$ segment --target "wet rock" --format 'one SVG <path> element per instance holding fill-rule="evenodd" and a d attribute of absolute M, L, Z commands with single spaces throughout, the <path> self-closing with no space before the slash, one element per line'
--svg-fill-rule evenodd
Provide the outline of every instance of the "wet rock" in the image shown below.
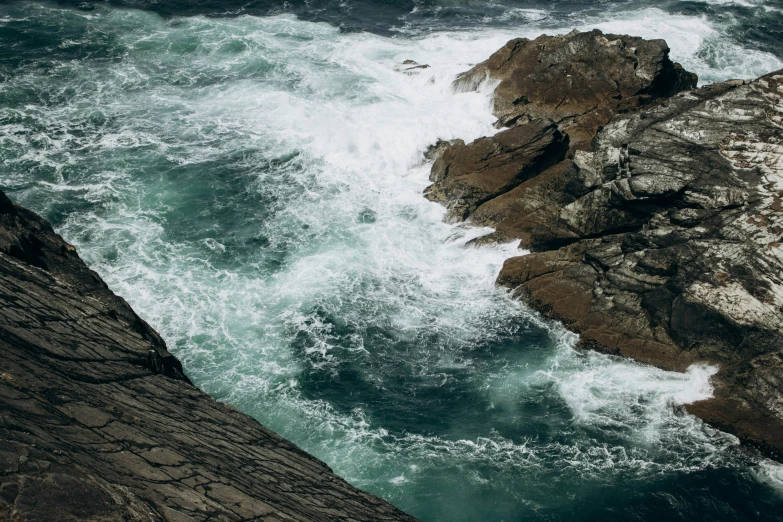
<path fill-rule="evenodd" d="M 429 179 L 433 182 L 426 193 L 429 200 L 446 203 L 451 217 L 455 219 L 465 219 L 481 204 L 504 193 L 563 159 L 568 149 L 568 140 L 550 120 L 534 120 L 491 137 L 482 138 L 466 146 L 460 139 L 449 143 L 442 143 L 428 153 L 432 157 L 436 157 Z"/>
<path fill-rule="evenodd" d="M 618 116 L 599 134 L 591 151 L 579 151 L 563 171 L 506 197 L 513 199 L 515 224 L 506 222 L 504 231 L 538 252 L 507 260 L 497 280 L 550 317 L 560 319 L 579 334 L 581 344 L 673 370 L 683 370 L 695 361 L 718 365 L 716 397 L 687 407 L 706 421 L 731 432 L 775 455 L 783 449 L 783 211 L 783 70 L 750 83 L 726 82 L 675 96 L 666 104 L 640 113 Z"/>
<path fill-rule="evenodd" d="M 548 118 L 571 129 L 572 146 L 586 146 L 597 128 L 604 124 L 616 113 L 631 110 L 658 98 L 671 96 L 677 92 L 695 87 L 697 79 L 695 75 L 684 70 L 668 58 L 669 49 L 664 40 L 645 40 L 641 38 L 608 34 L 594 30 L 582 33 L 575 31 L 567 35 L 553 36 L 542 35 L 534 40 L 523 38 L 512 40 L 488 59 L 459 76 L 455 82 L 457 90 L 473 90 L 486 80 L 499 82 L 493 96 L 494 112 L 502 126 L 509 126 L 519 119 Z M 588 121 L 580 122 L 588 114 Z"/>
<path fill-rule="evenodd" d="M 408 59 L 403 61 L 401 65 L 395 66 L 395 70 L 399 72 L 403 72 L 406 74 L 417 74 L 421 70 L 430 68 L 430 65 L 426 64 L 420 64 L 413 60 Z"/>
<path fill-rule="evenodd" d="M 483 81 L 495 81 L 494 112 L 503 131 L 467 145 L 459 141 L 441 143 L 429 153 L 434 160 L 428 197 L 452 208 L 450 216 L 497 229 L 479 242 L 520 239 L 520 246 L 534 253 L 507 260 L 496 281 L 538 310 L 580 333 L 580 345 L 678 371 L 698 362 L 718 365 L 715 398 L 687 406 L 692 413 L 779 458 L 783 449 L 783 148 L 783 70 L 752 82 L 732 81 L 695 89 L 697 78 L 669 60 L 666 42 L 591 32 L 513 41 L 457 79 L 457 89 L 476 89 Z M 543 128 L 548 128 L 549 145 L 541 148 Z"/>
<path fill-rule="evenodd" d="M 526 215 L 536 209 L 510 209 L 511 204 L 520 198 L 494 198 L 521 184 L 528 173 L 499 191 L 483 189 L 490 172 L 473 180 L 463 174 L 459 189 L 467 195 L 462 202 L 450 185 L 455 178 L 441 175 L 449 171 L 478 172 L 487 168 L 479 164 L 489 149 L 502 149 L 508 141 L 523 149 L 520 133 L 533 132 L 545 122 L 551 133 L 557 133 L 557 142 L 552 152 L 540 157 L 534 175 L 564 159 L 567 153 L 588 149 L 599 130 L 616 115 L 641 109 L 677 92 L 695 87 L 698 78 L 667 58 L 669 50 L 663 39 L 650 41 L 626 36 L 610 35 L 595 30 L 587 33 L 574 32 L 560 36 L 542 36 L 534 40 L 514 39 L 489 58 L 458 77 L 454 87 L 461 91 L 477 89 L 484 81 L 498 82 L 493 95 L 493 109 L 500 127 L 511 127 L 489 138 L 482 138 L 470 144 L 453 144 L 458 153 L 441 154 L 433 166 L 432 185 L 427 191 L 436 201 L 442 201 L 441 193 L 454 209 L 451 217 L 464 219 L 471 215 L 476 224 L 496 226 L 512 213 L 512 220 L 524 219 L 518 212 Z M 496 169 L 509 170 L 518 160 L 495 157 Z M 499 238 L 504 232 L 508 223 L 499 227 Z M 537 189 L 547 191 L 551 188 L 545 184 Z M 488 206 L 477 209 L 477 202 Z M 558 174 L 556 183 L 562 182 L 562 177 Z M 562 164 L 557 171 L 569 168 Z M 533 126 L 527 131 L 519 129 Z"/>
<path fill-rule="evenodd" d="M 26 521 L 85 520 L 101 522 L 119 521 L 293 520 L 306 521 L 349 520 L 411 521 L 415 520 L 379 498 L 359 491 L 332 473 L 326 465 L 228 405 L 217 402 L 191 385 L 157 333 L 136 315 L 124 300 L 113 294 L 96 274 L 85 266 L 73 247 L 64 242 L 42 218 L 14 204 L 0 191 L 0 520 Z"/>

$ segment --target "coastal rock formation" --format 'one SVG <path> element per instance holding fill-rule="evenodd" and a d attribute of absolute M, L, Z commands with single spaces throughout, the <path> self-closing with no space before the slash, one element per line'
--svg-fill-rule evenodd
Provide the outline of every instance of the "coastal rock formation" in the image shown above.
<path fill-rule="evenodd" d="M 217 402 L 191 385 L 157 333 L 136 315 L 126 302 L 112 293 L 95 273 L 86 267 L 73 248 L 62 240 L 39 216 L 13 203 L 0 191 L 0 435 L 0 521 L 196 521 L 215 520 L 314 521 L 343 520 L 414 521 L 382 499 L 356 489 L 332 473 L 327 466 L 232 407 Z"/>
<path fill-rule="evenodd" d="M 699 360 L 720 366 L 715 399 L 690 406 L 699 416 L 773 452 L 783 451 L 783 213 L 781 209 L 783 190 L 783 71 L 747 84 L 733 81 L 682 94 L 655 109 L 617 118 L 600 133 L 591 152 L 577 152 L 569 169 L 569 189 L 538 200 L 552 211 L 546 223 L 539 219 L 517 221 L 516 229 L 532 249 L 541 250 L 562 244 L 567 246 L 507 260 L 497 282 L 511 288 L 549 316 L 559 318 L 580 334 L 582 344 L 678 371 Z"/>
<path fill-rule="evenodd" d="M 582 346 L 625 356 L 669 370 L 683 370 L 697 361 L 718 366 L 714 398 L 687 406 L 689 411 L 780 459 L 783 448 L 783 146 L 783 70 L 752 82 L 732 81 L 674 94 L 695 84 L 694 78 L 667 59 L 665 44 L 593 32 L 515 41 L 456 81 L 459 88 L 473 87 L 481 76 L 502 79 L 495 92 L 495 113 L 510 129 L 467 145 L 458 142 L 441 147 L 432 169 L 433 192 L 445 193 L 449 172 L 463 183 L 478 175 L 465 160 L 487 148 L 486 139 L 501 140 L 505 134 L 548 117 L 571 147 L 561 162 L 560 151 L 547 159 L 554 164 L 532 175 L 519 176 L 513 188 L 495 191 L 472 211 L 452 214 L 497 229 L 487 240 L 520 240 L 520 246 L 534 253 L 508 259 L 496 280 L 530 305 L 579 333 Z M 530 161 L 507 155 L 510 164 L 492 165 L 497 172 L 526 171 Z M 557 62 L 560 79 L 535 69 L 535 52 L 542 66 L 555 61 L 548 53 L 575 64 Z M 638 58 L 639 82 L 635 88 L 624 64 L 632 55 Z M 462 195 L 453 195 L 446 205 L 465 209 Z M 460 188 L 464 195 L 483 188 L 490 182 Z M 546 90 L 561 91 L 559 106 Z M 534 57 L 516 59 L 519 69 L 510 64 L 520 52 Z M 547 165 L 546 155 L 536 157 L 536 162 Z M 595 68 L 592 79 L 583 63 Z"/>
<path fill-rule="evenodd" d="M 433 153 L 439 156 L 434 166 L 430 178 L 434 183 L 426 195 L 431 201 L 448 202 L 451 214 L 454 218 L 464 219 L 481 204 L 506 192 L 528 179 L 536 176 L 550 166 L 562 160 L 568 149 L 568 141 L 553 122 L 546 120 L 533 120 L 524 125 L 520 125 L 492 137 L 481 138 L 467 146 L 460 140 L 443 145 L 441 150 L 436 149 Z"/>
<path fill-rule="evenodd" d="M 561 36 L 542 36 L 532 41 L 524 38 L 513 40 L 489 58 L 456 78 L 455 88 L 459 90 L 476 89 L 484 81 L 499 82 L 493 96 L 494 113 L 498 118 L 497 126 L 511 128 L 467 145 L 458 139 L 439 148 L 427 195 L 430 199 L 446 203 L 452 219 L 464 219 L 473 214 L 479 205 L 504 193 L 563 159 L 567 151 L 586 150 L 597 132 L 617 114 L 636 110 L 675 93 L 696 86 L 697 77 L 668 58 L 669 49 L 663 40 L 650 41 L 626 36 L 607 35 L 596 30 L 585 33 L 574 32 Z M 477 224 L 491 224 L 497 212 L 491 206 L 472 217 Z M 539 133 L 546 133 L 552 143 L 542 142 Z M 488 181 L 496 176 L 505 182 L 495 183 Z M 527 151 L 532 145 L 543 150 Z M 514 165 L 520 165 L 519 172 L 514 172 Z"/>
<path fill-rule="evenodd" d="M 575 142 L 583 143 L 581 133 L 572 127 L 579 127 L 582 116 L 590 114 L 589 125 L 593 128 L 607 122 L 613 113 L 622 112 L 641 106 L 656 98 L 665 97 L 696 86 L 697 77 L 669 59 L 669 49 L 664 40 L 647 40 L 635 37 L 605 34 L 598 30 L 581 33 L 576 30 L 567 35 L 555 36 L 542 35 L 534 40 L 523 38 L 512 40 L 488 59 L 458 77 L 454 86 L 459 90 L 473 90 L 486 80 L 499 82 L 493 95 L 493 111 L 502 126 L 509 126 L 520 119 L 543 118 L 554 120 L 568 130 Z M 588 122 L 581 122 L 587 132 Z"/>

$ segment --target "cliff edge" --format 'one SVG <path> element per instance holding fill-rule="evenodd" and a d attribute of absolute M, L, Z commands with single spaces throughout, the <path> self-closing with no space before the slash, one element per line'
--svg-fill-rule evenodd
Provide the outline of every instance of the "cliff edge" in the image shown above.
<path fill-rule="evenodd" d="M 169 354 L 162 339 L 79 258 L 74 248 L 63 241 L 41 217 L 14 204 L 0 191 L 0 467 L 0 521 L 204 521 L 209 520 L 308 521 L 415 521 L 384 500 L 356 489 L 337 476 L 324 464 L 229 405 L 219 403 L 190 385 L 178 360 Z"/>

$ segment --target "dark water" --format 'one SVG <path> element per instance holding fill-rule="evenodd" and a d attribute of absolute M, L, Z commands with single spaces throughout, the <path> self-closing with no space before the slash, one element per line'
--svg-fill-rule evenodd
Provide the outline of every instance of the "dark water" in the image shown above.
<path fill-rule="evenodd" d="M 620 10 L 636 10 L 646 8 L 656 8 L 673 15 L 702 16 L 715 23 L 733 26 L 723 34 L 745 45 L 774 53 L 780 53 L 783 39 L 783 18 L 779 3 L 772 1 L 755 1 L 603 0 L 516 1 L 456 0 L 298 0 L 283 2 L 264 0 L 178 0 L 112 0 L 108 2 L 84 2 L 80 0 L 64 0 L 59 3 L 70 7 L 102 5 L 147 9 L 166 17 L 203 15 L 217 17 L 244 15 L 265 16 L 292 13 L 303 20 L 331 23 L 347 31 L 369 31 L 386 35 L 402 30 L 426 31 L 439 30 L 474 30 L 481 27 L 517 27 L 519 20 L 507 15 L 515 9 L 531 9 L 545 11 L 550 23 L 540 25 L 557 27 L 570 23 L 579 25 L 586 18 L 600 18 Z"/>
<path fill-rule="evenodd" d="M 759 75 L 783 67 L 783 7 L 770 0 L 690 2 L 404 2 L 158 2 L 135 0 L 86 4 L 70 1 L 57 3 L 13 2 L 0 5 L 0 189 L 48 218 L 94 268 L 162 334 L 195 383 L 220 400 L 229 401 L 320 458 L 353 484 L 382 496 L 425 521 L 612 520 L 783 520 L 783 467 L 740 449 L 734 438 L 711 429 L 683 412 L 681 405 L 710 395 L 710 367 L 695 367 L 680 375 L 572 348 L 575 337 L 510 300 L 492 284 L 503 260 L 516 252 L 512 246 L 465 248 L 465 243 L 483 231 L 442 223 L 443 209 L 421 198 L 429 170 L 420 153 L 438 138 L 472 138 L 492 132 L 488 93 L 451 93 L 450 80 L 513 37 L 592 28 L 668 39 L 673 56 L 706 82 Z M 433 66 L 411 77 L 394 70 L 406 58 Z"/>

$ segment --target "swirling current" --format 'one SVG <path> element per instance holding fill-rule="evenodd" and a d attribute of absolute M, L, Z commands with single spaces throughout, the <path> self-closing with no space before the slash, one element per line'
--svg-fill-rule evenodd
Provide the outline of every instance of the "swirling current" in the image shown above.
<path fill-rule="evenodd" d="M 775 0 L 563 0 L 320 0 L 287 2 L 130 0 L 94 3 L 15 1 L 0 4 L 0 186 L 11 198 L 45 216 L 101 276 L 161 333 L 194 382 L 218 400 L 229 402 L 321 459 L 352 484 L 383 497 L 424 521 L 728 520 L 783 520 L 783 467 L 740 448 L 734 437 L 712 429 L 684 412 L 681 405 L 710 396 L 713 368 L 696 366 L 681 375 L 574 348 L 575 336 L 526 309 L 494 286 L 494 278 L 515 245 L 468 247 L 467 241 L 487 231 L 443 222 L 444 209 L 422 197 L 430 169 L 422 154 L 436 139 L 472 138 L 493 133 L 489 93 L 454 93 L 449 86 L 455 75 L 487 57 L 510 38 L 593 28 L 668 40 L 674 59 L 699 74 L 702 83 L 754 77 L 783 67 L 783 7 Z M 412 76 L 394 69 L 407 58 L 432 66 Z"/>

